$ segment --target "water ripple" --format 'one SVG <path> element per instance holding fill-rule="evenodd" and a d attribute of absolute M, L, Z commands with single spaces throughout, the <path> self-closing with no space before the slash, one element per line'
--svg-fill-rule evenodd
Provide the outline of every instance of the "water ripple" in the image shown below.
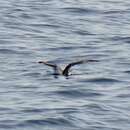
<path fill-rule="evenodd" d="M 61 90 L 63 91 L 59 90 L 61 91 L 56 91 L 55 93 L 61 96 L 66 97 L 77 98 L 90 97 L 90 98 L 93 97 L 102 96 L 102 94 L 97 92 L 90 92 L 89 90 L 89 92 L 86 90 L 87 91 L 83 90 L 85 91 L 73 90 Z"/>
<path fill-rule="evenodd" d="M 115 41 L 119 41 L 127 43 L 130 43 L 130 37 L 118 36 L 113 36 L 115 37 L 110 37 L 109 40 Z"/>
<path fill-rule="evenodd" d="M 84 79 L 79 81 L 83 82 L 87 82 L 100 83 L 117 83 L 122 81 L 116 79 L 110 78 L 94 78 L 92 79 Z"/>
<path fill-rule="evenodd" d="M 62 9 L 71 13 L 74 13 L 82 15 L 85 14 L 93 14 L 91 13 L 96 14 L 100 12 L 99 10 L 89 9 L 85 8 L 73 7 L 65 7 L 67 8 L 62 8 Z"/>
<path fill-rule="evenodd" d="M 26 51 L 20 51 L 12 49 L 0 49 L 0 54 L 22 54 L 20 55 L 32 54 L 30 52 Z"/>
<path fill-rule="evenodd" d="M 53 126 L 57 125 L 70 127 L 68 126 L 72 126 L 72 122 L 71 124 L 67 119 L 61 118 L 48 118 L 44 119 L 35 119 L 23 121 L 25 122 L 23 124 L 19 124 L 20 127 L 20 125 L 25 126 L 23 125 L 27 126 L 31 126 L 29 125 L 33 126 L 38 125 L 43 125 L 41 126 L 46 125 L 50 125 L 48 126 L 53 125 Z"/>

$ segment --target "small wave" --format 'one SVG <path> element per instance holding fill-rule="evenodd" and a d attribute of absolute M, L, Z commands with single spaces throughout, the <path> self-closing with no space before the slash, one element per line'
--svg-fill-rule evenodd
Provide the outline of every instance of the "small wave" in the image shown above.
<path fill-rule="evenodd" d="M 19 51 L 11 49 L 0 49 L 0 54 L 32 54 L 30 52 L 24 51 Z"/>
<path fill-rule="evenodd" d="M 16 127 L 17 125 L 17 121 L 16 120 L 8 119 L 6 120 L 1 120 L 0 123 L 0 130 L 1 128 L 4 129 L 11 129 Z"/>
<path fill-rule="evenodd" d="M 18 52 L 14 50 L 10 49 L 0 49 L 0 53 L 3 54 L 17 54 Z"/>
<path fill-rule="evenodd" d="M 8 123 L 6 124 L 0 124 L 0 128 L 3 129 L 9 129 L 14 128 L 14 125 L 9 125 Z"/>
<path fill-rule="evenodd" d="M 77 108 L 70 108 L 72 107 L 68 108 L 70 107 L 66 108 L 54 108 L 56 109 L 50 108 L 36 108 L 32 107 L 34 108 L 29 108 L 23 107 L 23 110 L 20 111 L 23 113 L 27 113 L 34 114 L 32 113 L 37 114 L 46 113 L 50 112 L 57 111 L 62 114 L 67 114 L 72 113 L 70 114 L 75 113 L 77 112 Z"/>
<path fill-rule="evenodd" d="M 86 90 L 87 91 L 83 90 L 85 91 L 75 90 L 64 90 L 60 91 L 55 91 L 57 92 L 55 93 L 60 95 L 69 97 L 74 98 L 84 97 L 88 97 L 101 96 L 102 94 L 101 93 L 88 91 Z"/>
<path fill-rule="evenodd" d="M 86 8 L 72 7 L 65 7 L 67 8 L 62 8 L 62 9 L 71 13 L 75 13 L 84 14 L 88 14 L 95 13 L 96 14 L 100 12 L 99 10 L 90 9 Z"/>
<path fill-rule="evenodd" d="M 59 25 L 51 24 L 30 24 L 30 26 L 38 27 L 42 27 L 53 28 L 59 28 L 60 26 Z"/>
<path fill-rule="evenodd" d="M 130 43 L 130 37 L 125 37 L 119 36 L 115 36 L 113 37 L 109 37 L 109 40 L 114 41 L 121 41 L 126 43 Z"/>
<path fill-rule="evenodd" d="M 95 78 L 91 79 L 81 80 L 81 82 L 88 82 L 101 83 L 111 83 L 122 82 L 120 80 L 109 78 Z"/>
<path fill-rule="evenodd" d="M 44 109 L 40 109 L 39 107 L 39 109 L 37 108 L 27 109 L 29 108 L 24 108 L 24 110 L 21 110 L 21 112 L 26 113 L 40 113 L 46 111 Z"/>
<path fill-rule="evenodd" d="M 0 111 L 11 111 L 12 109 L 4 107 L 0 107 Z"/>
<path fill-rule="evenodd" d="M 121 10 L 110 10 L 108 11 L 104 11 L 104 14 L 122 14 L 127 12 L 129 11 Z"/>
<path fill-rule="evenodd" d="M 96 35 L 87 31 L 81 30 L 76 30 L 78 31 L 73 31 L 73 33 L 84 36 L 85 34 L 85 36 L 88 35 Z"/>
<path fill-rule="evenodd" d="M 116 97 L 125 99 L 126 98 L 130 98 L 130 94 L 120 94 Z"/>
<path fill-rule="evenodd" d="M 29 14 L 22 12 L 24 13 L 22 13 L 18 16 L 24 19 L 33 19 L 33 15 L 29 15 Z"/>
<path fill-rule="evenodd" d="M 50 126 L 51 125 L 55 126 L 56 125 L 67 126 L 69 126 L 67 127 L 72 126 L 72 124 L 69 120 L 62 118 L 48 118 L 44 119 L 35 119 L 27 120 L 22 123 L 19 124 L 19 126 L 28 126 L 32 125 L 30 126 L 37 125 L 46 125 Z"/>
<path fill-rule="evenodd" d="M 41 74 L 38 72 L 32 72 L 28 73 L 24 73 L 23 75 L 26 76 L 35 77 L 39 77 Z"/>
<path fill-rule="evenodd" d="M 105 112 L 110 111 L 110 108 L 102 104 L 100 105 L 96 103 L 90 103 L 92 104 L 84 105 L 83 107 L 89 110 L 94 110 L 95 112 L 95 110 L 99 112 Z"/>
<path fill-rule="evenodd" d="M 79 45 L 77 46 L 66 46 L 58 47 L 54 47 L 46 48 L 46 50 L 53 51 L 57 51 L 62 50 L 60 51 L 64 50 L 63 51 L 71 50 L 75 50 L 78 49 L 76 50 L 83 49 L 87 49 L 85 48 L 90 49 L 96 49 L 97 47 L 88 46 L 82 45 L 81 46 Z"/>
<path fill-rule="evenodd" d="M 130 70 L 128 70 L 126 71 L 123 72 L 126 73 L 130 74 Z"/>

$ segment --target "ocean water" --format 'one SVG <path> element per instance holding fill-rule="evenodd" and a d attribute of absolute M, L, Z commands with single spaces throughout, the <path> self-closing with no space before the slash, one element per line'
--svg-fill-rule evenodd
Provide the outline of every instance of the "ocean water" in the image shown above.
<path fill-rule="evenodd" d="M 130 0 L 0 0 L 0 130 L 130 130 Z M 94 59 L 99 60 L 99 62 L 83 64 L 72 67 L 71 71 L 72 75 L 65 77 L 61 75 L 57 76 L 57 77 L 53 75 L 53 70 L 49 67 L 42 64 L 38 64 L 38 61 L 42 60 L 51 62 L 63 67 L 70 62 L 79 60 L 82 59 Z"/>

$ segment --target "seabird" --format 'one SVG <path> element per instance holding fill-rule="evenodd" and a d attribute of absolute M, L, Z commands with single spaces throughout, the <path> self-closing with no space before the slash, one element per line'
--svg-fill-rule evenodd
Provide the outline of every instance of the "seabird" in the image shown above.
<path fill-rule="evenodd" d="M 58 75 L 70 76 L 69 75 L 69 71 L 72 66 L 85 63 L 92 62 L 98 62 L 98 60 L 81 60 L 79 61 L 73 62 L 68 64 L 63 70 L 58 66 L 55 64 L 49 63 L 44 61 L 40 61 L 37 63 L 42 63 L 53 68 L 55 73 L 53 74 Z"/>

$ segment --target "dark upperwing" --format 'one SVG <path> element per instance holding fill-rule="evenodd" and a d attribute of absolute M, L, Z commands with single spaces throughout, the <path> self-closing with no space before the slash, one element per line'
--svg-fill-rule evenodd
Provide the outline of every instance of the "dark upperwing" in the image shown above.
<path fill-rule="evenodd" d="M 42 63 L 51 67 L 56 68 L 57 68 L 57 65 L 56 64 L 52 64 L 44 61 L 40 61 L 37 63 Z"/>
<path fill-rule="evenodd" d="M 90 62 L 98 62 L 98 60 L 79 60 L 81 61 L 73 62 L 71 63 L 66 66 L 62 73 L 64 76 L 68 76 L 69 75 L 69 71 L 72 66 L 85 63 Z"/>
<path fill-rule="evenodd" d="M 54 70 L 54 74 L 59 74 L 59 71 L 58 70 L 62 71 L 60 67 L 59 67 L 55 64 L 49 63 L 44 61 L 40 61 L 37 63 L 42 63 L 53 68 Z"/>

